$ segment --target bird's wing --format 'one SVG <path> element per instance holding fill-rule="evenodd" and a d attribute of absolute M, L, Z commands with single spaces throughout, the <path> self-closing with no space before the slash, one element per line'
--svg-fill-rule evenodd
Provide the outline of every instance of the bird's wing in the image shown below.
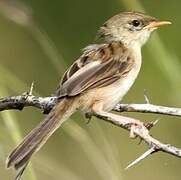
<path fill-rule="evenodd" d="M 87 48 L 84 53 L 67 71 L 63 76 L 59 93 L 60 96 L 75 96 L 90 89 L 103 87 L 107 86 L 111 84 L 122 77 L 126 74 L 132 69 L 134 62 L 130 52 L 119 43 L 110 43 L 112 44 L 96 45 Z"/>

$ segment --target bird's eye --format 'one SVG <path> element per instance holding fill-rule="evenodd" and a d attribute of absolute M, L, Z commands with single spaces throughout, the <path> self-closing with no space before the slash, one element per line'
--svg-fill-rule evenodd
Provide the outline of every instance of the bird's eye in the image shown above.
<path fill-rule="evenodd" d="M 138 20 L 134 20 L 130 23 L 135 27 L 137 27 L 142 23 Z"/>

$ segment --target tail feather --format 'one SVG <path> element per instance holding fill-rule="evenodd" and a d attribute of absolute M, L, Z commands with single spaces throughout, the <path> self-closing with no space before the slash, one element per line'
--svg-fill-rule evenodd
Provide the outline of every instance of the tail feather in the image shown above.
<path fill-rule="evenodd" d="M 25 137 L 23 141 L 15 148 L 9 156 L 7 160 L 7 168 L 13 167 L 17 170 L 17 174 L 16 179 L 19 180 L 29 161 L 32 155 L 38 151 L 46 142 L 48 139 L 63 122 L 74 112 L 75 108 L 73 104 L 73 99 L 74 98 L 70 99 L 65 98 L 57 104 L 51 111 L 47 116 L 44 121 L 43 121 Z"/>

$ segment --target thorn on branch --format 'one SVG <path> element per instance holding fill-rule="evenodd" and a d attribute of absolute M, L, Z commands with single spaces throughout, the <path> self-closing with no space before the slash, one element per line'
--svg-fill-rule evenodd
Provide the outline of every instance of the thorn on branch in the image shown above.
<path fill-rule="evenodd" d="M 148 90 L 144 89 L 144 99 L 146 104 L 150 104 L 150 102 L 147 91 Z"/>
<path fill-rule="evenodd" d="M 155 152 L 157 152 L 157 150 L 154 146 L 152 147 L 147 151 L 135 160 L 128 165 L 125 169 L 126 170 L 130 168 L 138 163 L 142 160 Z"/>
<path fill-rule="evenodd" d="M 160 119 L 156 119 L 156 120 L 151 122 L 145 123 L 144 124 L 145 127 L 149 130 L 153 127 L 158 123 Z"/>
<path fill-rule="evenodd" d="M 34 80 L 31 84 L 30 89 L 28 93 L 28 95 L 32 95 L 33 90 L 34 86 Z"/>

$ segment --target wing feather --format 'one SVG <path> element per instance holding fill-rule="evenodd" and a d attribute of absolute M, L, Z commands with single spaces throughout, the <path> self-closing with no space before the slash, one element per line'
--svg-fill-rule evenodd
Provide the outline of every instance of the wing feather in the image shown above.
<path fill-rule="evenodd" d="M 94 46 L 92 50 L 89 47 L 89 51 L 86 51 L 81 58 L 76 61 L 65 74 L 63 78 L 59 93 L 60 96 L 75 96 L 85 91 L 90 89 L 104 87 L 109 85 L 113 83 L 122 77 L 132 69 L 133 65 L 133 58 L 131 58 L 131 53 L 126 49 L 119 43 L 119 46 L 114 44 L 103 45 L 98 47 Z"/>

